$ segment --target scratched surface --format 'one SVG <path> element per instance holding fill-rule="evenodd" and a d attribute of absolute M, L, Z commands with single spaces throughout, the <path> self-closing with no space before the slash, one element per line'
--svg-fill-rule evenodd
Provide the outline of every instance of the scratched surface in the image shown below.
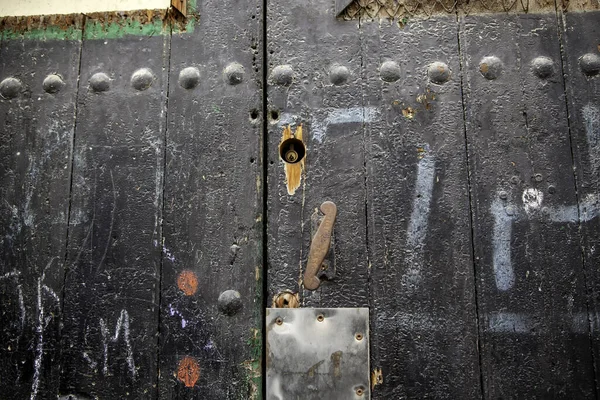
<path fill-rule="evenodd" d="M 364 148 L 363 122 L 373 117 L 372 110 L 363 108 L 360 86 L 361 66 L 360 40 L 356 22 L 346 23 L 335 20 L 334 2 L 312 1 L 300 3 L 273 0 L 268 2 L 267 24 L 268 56 L 268 98 L 267 105 L 269 112 L 267 155 L 268 168 L 267 227 L 268 259 L 268 297 L 285 290 L 300 291 L 300 301 L 306 307 L 355 307 L 368 305 L 368 273 L 366 247 Z M 330 280 L 324 280 L 317 291 L 302 290 L 301 280 L 307 260 L 311 237 L 318 227 L 319 217 L 318 209 L 324 201 L 333 201 L 338 209 L 334 244 L 326 273 Z M 294 128 L 302 123 L 304 141 L 306 146 L 305 169 L 300 186 L 294 195 L 288 195 L 285 183 L 284 165 L 278 155 L 278 147 L 284 127 L 290 124 Z M 277 68 L 288 64 L 293 71 L 292 85 L 278 84 L 276 80 Z"/>
<path fill-rule="evenodd" d="M 77 122 L 74 143 L 72 199 L 64 297 L 64 315 L 61 393 L 103 398 L 129 398 L 144 399 L 156 396 L 157 364 L 158 291 L 160 278 L 162 183 L 164 172 L 164 141 L 166 117 L 165 113 L 169 40 L 168 36 L 132 37 L 109 41 L 87 39 L 83 45 L 77 109 Z M 152 73 L 149 87 L 144 90 L 134 89 L 130 79 L 139 68 L 148 68 Z M 110 78 L 108 91 L 95 92 L 93 84 L 98 77 L 97 73 L 104 73 Z M 136 48 L 135 56 L 131 56 L 131 48 Z"/>
<path fill-rule="evenodd" d="M 2 318 L 0 333 L 0 367 L 2 375 L 0 382 L 0 398 L 35 398 L 39 394 L 50 398 L 58 393 L 60 338 L 60 299 L 64 275 L 63 268 L 67 227 L 70 175 L 71 143 L 73 135 L 75 102 L 80 41 L 33 41 L 14 39 L 3 41 L 0 62 L 0 80 L 13 76 L 21 81 L 22 89 L 14 99 L 0 99 L 0 232 L 1 237 L 0 258 L 0 310 Z M 61 71 L 65 85 L 59 93 L 47 94 L 42 87 L 43 78 L 56 71 Z"/>
<path fill-rule="evenodd" d="M 583 239 L 583 252 L 586 277 L 585 281 L 588 289 L 588 318 L 582 318 L 582 324 L 588 323 L 594 334 L 591 336 L 594 355 L 596 378 L 596 386 L 600 379 L 598 362 L 600 353 L 598 330 L 600 299 L 600 278 L 597 267 L 600 260 L 598 249 L 600 245 L 600 226 L 598 218 L 600 187 L 600 55 L 600 11 L 586 14 L 568 13 L 563 20 L 562 32 L 564 36 L 565 66 L 570 127 L 572 138 L 577 180 L 577 190 L 579 205 L 579 217 Z M 586 73 L 582 68 L 581 57 L 586 54 L 594 55 L 599 59 L 597 75 Z"/>
<path fill-rule="evenodd" d="M 585 290 L 577 223 L 577 203 L 571 159 L 555 14 L 501 17 L 466 17 L 461 20 L 460 33 L 464 79 L 466 121 L 473 200 L 473 229 L 478 297 L 478 309 L 481 337 L 481 364 L 485 396 L 491 398 L 528 398 L 541 397 L 590 398 L 593 394 L 592 366 L 588 327 L 586 323 Z M 552 73 L 543 78 L 535 73 L 534 59 L 541 56 L 553 60 Z M 496 60 L 488 58 L 490 54 L 496 55 Z"/>
<path fill-rule="evenodd" d="M 261 1 L 249 1 L 233 14 L 234 1 L 198 3 L 202 20 L 192 33 L 172 34 L 167 140 L 161 319 L 160 330 L 160 399 L 261 399 L 262 297 L 262 164 L 261 160 L 262 134 L 262 97 L 260 83 L 262 76 Z M 189 76 L 200 76 L 195 86 Z"/>
<path fill-rule="evenodd" d="M 374 398 L 475 398 L 480 395 L 478 362 L 476 348 L 477 338 L 470 233 L 467 176 L 456 22 L 454 18 L 439 18 L 413 23 L 401 30 L 394 24 L 366 24 L 362 26 L 365 106 L 379 109 L 382 117 L 366 125 L 369 220 L 369 242 L 371 271 L 372 341 L 372 366 L 384 370 L 384 385 L 375 387 Z M 449 72 L 449 79 L 430 82 L 427 66 L 436 62 L 446 64 L 437 67 Z M 399 71 L 393 78 L 386 77 L 385 72 L 391 62 L 397 63 Z M 409 58 L 401 56 L 414 48 L 423 49 Z"/>

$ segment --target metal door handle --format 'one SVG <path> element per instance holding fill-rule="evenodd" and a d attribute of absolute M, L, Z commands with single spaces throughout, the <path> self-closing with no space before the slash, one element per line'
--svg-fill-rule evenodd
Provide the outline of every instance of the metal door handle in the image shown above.
<path fill-rule="evenodd" d="M 331 242 L 331 237 L 335 220 L 337 213 L 337 207 L 332 201 L 326 201 L 320 206 L 320 210 L 324 213 L 324 217 L 311 243 L 307 264 L 304 276 L 304 288 L 311 290 L 316 290 L 320 284 L 320 280 L 317 275 L 329 250 Z"/>

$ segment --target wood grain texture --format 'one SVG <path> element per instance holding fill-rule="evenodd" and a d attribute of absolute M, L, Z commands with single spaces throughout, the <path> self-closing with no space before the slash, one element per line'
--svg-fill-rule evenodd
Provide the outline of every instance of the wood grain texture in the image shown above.
<path fill-rule="evenodd" d="M 371 368 L 381 368 L 384 383 L 375 387 L 373 398 L 476 398 L 481 396 L 477 350 L 477 333 L 467 172 L 456 20 L 449 17 L 412 22 L 402 29 L 391 23 L 367 23 L 361 25 L 364 66 L 364 88 L 365 107 L 374 107 L 381 114 L 367 126 L 367 171 L 369 218 L 369 240 L 371 275 Z M 432 63 L 434 82 L 429 79 L 428 70 Z"/>
<path fill-rule="evenodd" d="M 63 266 L 66 246 L 69 198 L 71 151 L 73 133 L 80 41 L 37 41 L 15 38 L 3 41 L 0 59 L 0 76 L 2 96 L 0 101 L 0 260 L 0 343 L 1 397 L 10 394 L 10 398 L 55 398 L 58 392 L 60 367 L 60 345 L 61 295 L 64 276 Z M 51 94 L 44 91 L 43 82 L 47 75 L 60 72 L 64 85 L 59 92 Z M 21 87 L 13 93 L 16 97 L 8 98 L 4 79 L 20 80 Z"/>
<path fill-rule="evenodd" d="M 170 36 L 150 37 L 129 37 L 111 40 L 85 40 L 83 45 L 74 150 L 72 200 L 64 301 L 63 362 L 61 393 L 103 398 L 156 398 L 159 284 L 160 276 L 162 190 L 164 171 L 164 142 L 166 118 L 166 94 Z M 138 86 L 140 77 L 150 79 Z"/>
<path fill-rule="evenodd" d="M 583 275 L 577 225 L 569 216 L 570 209 L 577 204 L 573 181 L 556 20 L 555 15 L 529 15 L 525 16 L 481 16 L 460 18 L 461 55 L 464 69 L 466 123 L 472 181 L 475 252 L 481 337 L 481 356 L 485 398 L 513 397 L 518 398 L 546 397 L 591 398 L 593 391 L 591 353 L 587 326 L 578 324 L 581 314 L 586 315 Z M 553 74 L 543 79 L 534 73 L 532 59 L 546 56 L 553 64 Z"/>
<path fill-rule="evenodd" d="M 261 81 L 262 77 L 262 7 L 260 1 L 199 2 L 200 20 L 192 33 L 172 34 L 166 165 L 166 175 L 160 341 L 160 399 L 261 399 L 262 312 L 262 245 L 263 223 L 261 147 L 263 138 Z"/>
<path fill-rule="evenodd" d="M 364 148 L 364 111 L 360 84 L 362 59 L 356 22 L 346 23 L 335 20 L 334 3 L 312 1 L 300 3 L 272 0 L 268 2 L 267 22 L 268 78 L 267 83 L 269 116 L 267 153 L 264 158 L 268 163 L 267 233 L 268 253 L 268 296 L 273 296 L 284 290 L 300 291 L 302 305 L 308 307 L 355 307 L 368 305 L 368 270 L 366 240 Z M 317 291 L 303 290 L 301 280 L 307 261 L 311 238 L 318 226 L 320 204 L 332 200 L 337 206 L 338 213 L 334 228 L 335 239 L 326 273 L 330 280 L 322 282 Z M 303 125 L 303 139 L 306 146 L 305 169 L 300 186 L 294 195 L 288 195 L 285 183 L 284 166 L 277 151 L 284 127 L 290 125 L 294 128 Z M 292 69 L 289 75 L 282 72 L 282 68 Z"/>
<path fill-rule="evenodd" d="M 592 333 L 591 337 L 595 365 L 596 391 L 600 390 L 598 383 L 600 379 L 600 339 L 598 335 L 600 302 L 600 277 L 596 266 L 600 260 L 597 249 L 600 244 L 599 204 L 600 188 L 600 72 L 600 27 L 598 23 L 600 11 L 585 13 L 571 13 L 563 15 L 561 30 L 563 42 L 566 84 L 570 127 L 579 205 L 579 221 L 581 226 L 584 262 L 586 275 L 585 280 L 588 292 L 588 316 L 581 321 L 584 326 L 588 323 Z M 595 75 L 584 72 L 585 64 L 583 57 L 587 55 L 589 59 L 597 58 L 597 71 Z"/>

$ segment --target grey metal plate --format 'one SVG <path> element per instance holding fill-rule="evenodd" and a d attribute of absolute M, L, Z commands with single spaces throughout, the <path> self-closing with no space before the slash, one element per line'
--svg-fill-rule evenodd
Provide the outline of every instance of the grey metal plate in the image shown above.
<path fill-rule="evenodd" d="M 370 398 L 369 375 L 369 308 L 350 308 L 292 309 L 274 308 L 267 309 L 266 318 L 267 340 L 267 400 L 312 399 L 345 400 Z"/>

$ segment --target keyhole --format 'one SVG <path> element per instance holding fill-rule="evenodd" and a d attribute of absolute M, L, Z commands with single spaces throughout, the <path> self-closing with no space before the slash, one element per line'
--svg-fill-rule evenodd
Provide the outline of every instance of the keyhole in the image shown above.
<path fill-rule="evenodd" d="M 291 164 L 298 163 L 304 158 L 305 154 L 305 147 L 302 141 L 295 138 L 291 138 L 284 141 L 280 146 L 280 156 L 284 162 Z"/>

